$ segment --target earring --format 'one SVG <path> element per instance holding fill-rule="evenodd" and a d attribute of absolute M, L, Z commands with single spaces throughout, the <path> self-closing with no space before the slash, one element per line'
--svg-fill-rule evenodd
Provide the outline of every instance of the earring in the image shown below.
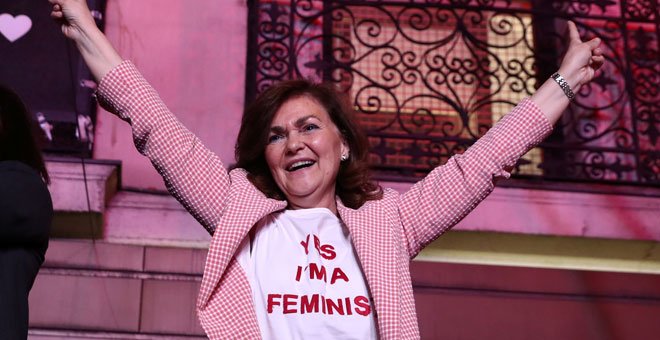
<path fill-rule="evenodd" d="M 340 158 L 340 159 L 342 162 L 347 160 L 349 156 L 348 154 L 343 154 Z"/>

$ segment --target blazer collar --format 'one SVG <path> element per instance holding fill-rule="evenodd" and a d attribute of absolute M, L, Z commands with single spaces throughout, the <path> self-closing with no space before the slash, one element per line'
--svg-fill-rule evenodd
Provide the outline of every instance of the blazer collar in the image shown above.
<path fill-rule="evenodd" d="M 396 267 L 398 260 L 396 239 L 391 225 L 388 221 L 387 215 L 378 201 L 367 201 L 362 207 L 355 209 L 347 207 L 337 197 L 337 209 L 340 217 L 348 229 L 350 234 L 352 243 L 364 273 L 373 302 L 374 312 L 379 330 L 380 338 L 397 338 L 397 334 L 391 334 L 397 327 L 397 308 L 399 308 L 399 292 L 395 290 L 398 284 Z"/>
<path fill-rule="evenodd" d="M 276 211 L 285 209 L 287 205 L 286 201 L 280 201 L 268 198 L 260 191 L 250 183 L 243 169 L 237 169 L 231 172 L 233 185 L 231 191 L 232 198 L 217 227 L 223 230 L 217 229 L 212 238 L 207 256 L 200 292 L 197 303 L 199 309 L 205 308 L 212 293 L 216 288 L 229 263 L 233 259 L 238 247 L 253 226 L 262 218 Z"/>

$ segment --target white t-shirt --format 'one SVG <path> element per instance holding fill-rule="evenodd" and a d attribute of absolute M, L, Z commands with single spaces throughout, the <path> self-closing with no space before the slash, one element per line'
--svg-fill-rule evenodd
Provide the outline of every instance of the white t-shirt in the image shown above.
<path fill-rule="evenodd" d="M 299 210 L 290 210 L 270 215 L 258 222 L 251 246 L 249 236 L 243 241 L 236 256 L 239 263 L 245 270 L 252 290 L 258 323 L 264 339 L 373 339 L 377 337 L 373 308 L 364 277 L 349 237 L 348 230 L 332 212 L 324 207 Z"/>

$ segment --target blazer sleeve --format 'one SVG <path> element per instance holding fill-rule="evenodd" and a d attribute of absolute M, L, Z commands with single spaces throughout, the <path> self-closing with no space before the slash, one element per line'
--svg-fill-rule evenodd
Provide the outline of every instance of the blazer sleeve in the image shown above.
<path fill-rule="evenodd" d="M 96 95 L 102 107 L 118 116 L 131 125 L 134 144 L 139 152 L 148 157 L 163 179 L 169 192 L 176 198 L 209 233 L 213 234 L 226 203 L 230 185 L 230 178 L 219 157 L 202 144 L 198 138 L 180 123 L 174 115 L 166 106 L 156 92 L 130 61 L 124 61 L 101 79 Z"/>
<path fill-rule="evenodd" d="M 411 189 L 399 197 L 398 208 L 406 239 L 410 258 L 414 257 L 427 245 L 443 233 L 455 225 L 493 191 L 495 179 L 510 176 L 509 172 L 521 156 L 544 139 L 552 130 L 552 126 L 537 106 L 529 99 L 524 99 L 471 147 L 462 154 L 451 157 L 446 164 L 436 168 L 423 179 L 411 187 Z"/>

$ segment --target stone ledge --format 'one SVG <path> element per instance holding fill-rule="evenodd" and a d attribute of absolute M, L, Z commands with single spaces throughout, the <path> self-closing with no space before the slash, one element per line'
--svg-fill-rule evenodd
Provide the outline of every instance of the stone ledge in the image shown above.
<path fill-rule="evenodd" d="M 68 159 L 47 159 L 47 167 L 51 180 L 49 187 L 53 201 L 55 212 L 90 212 L 103 213 L 107 202 L 117 191 L 119 187 L 119 171 L 120 163 L 116 161 L 83 160 L 74 158 Z M 89 194 L 89 205 L 86 199 Z"/>
<path fill-rule="evenodd" d="M 454 228 L 453 230 L 513 233 L 539 235 L 616 239 L 660 241 L 660 226 L 658 219 L 660 208 L 660 196 L 635 196 L 630 194 L 556 191 L 551 188 L 541 189 L 502 187 L 496 187 L 492 193 Z M 382 183 L 400 192 L 405 192 L 412 185 L 408 183 Z"/>
<path fill-rule="evenodd" d="M 109 204 L 105 218 L 106 226 L 104 232 L 104 240 L 117 243 L 156 246 L 166 246 L 196 248 L 207 248 L 210 243 L 211 238 L 207 231 L 171 196 L 136 192 L 120 191 Z"/>
<path fill-rule="evenodd" d="M 116 161 L 109 161 L 72 158 L 47 158 L 46 163 L 51 181 L 49 188 L 53 203 L 54 215 L 51 233 L 51 237 L 78 238 L 100 238 L 103 233 L 103 216 L 107 204 L 115 194 L 120 186 L 120 178 L 119 173 L 120 163 Z"/>
<path fill-rule="evenodd" d="M 456 226 L 454 230 L 554 236 L 660 241 L 660 227 L 657 223 L 657 213 L 660 209 L 660 197 L 636 196 L 629 195 L 558 191 L 534 189 L 506 188 L 498 187 L 484 202 Z M 121 191 L 110 201 L 105 217 L 104 239 L 111 242 L 146 245 L 207 248 L 211 237 L 185 210 L 173 197 L 166 195 Z M 403 192 L 411 186 L 404 183 L 382 183 Z"/>
<path fill-rule="evenodd" d="M 660 242 L 650 241 L 604 239 L 581 237 L 565 237 L 466 231 L 452 231 L 439 238 L 424 249 L 417 257 L 416 261 L 468 264 L 573 270 L 649 274 L 660 275 Z"/>

